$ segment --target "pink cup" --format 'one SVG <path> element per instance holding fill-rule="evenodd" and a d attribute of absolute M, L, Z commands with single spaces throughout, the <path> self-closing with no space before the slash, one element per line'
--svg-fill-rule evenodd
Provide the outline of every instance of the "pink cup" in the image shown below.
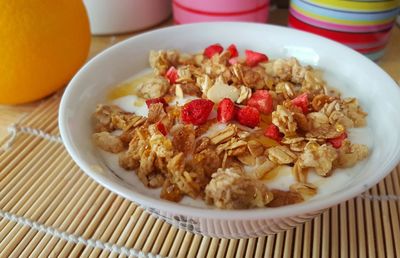
<path fill-rule="evenodd" d="M 267 22 L 269 6 L 269 0 L 204 0 L 200 1 L 186 0 L 173 0 L 173 10 L 175 23 L 179 24 L 212 21 L 235 21 L 258 22 L 262 23 Z"/>

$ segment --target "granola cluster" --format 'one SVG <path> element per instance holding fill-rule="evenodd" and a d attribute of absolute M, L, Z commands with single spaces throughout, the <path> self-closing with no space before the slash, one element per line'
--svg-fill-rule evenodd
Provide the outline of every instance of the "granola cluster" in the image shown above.
<path fill-rule="evenodd" d="M 136 95 L 147 100 L 148 114 L 143 116 L 127 112 L 114 105 L 99 105 L 94 115 L 94 130 L 93 139 L 96 145 L 107 152 L 118 153 L 120 166 L 127 170 L 134 170 L 144 185 L 151 188 L 161 188 L 160 197 L 177 203 L 185 196 L 202 199 L 208 204 L 225 209 L 239 209 L 259 207 L 276 207 L 301 202 L 318 192 L 318 187 L 307 181 L 307 173 L 314 172 L 323 177 L 331 175 L 335 168 L 344 168 L 353 166 L 368 155 L 368 148 L 364 145 L 352 143 L 347 136 L 349 128 L 366 126 L 366 115 L 355 98 L 341 98 L 339 93 L 327 87 L 319 72 L 309 66 L 303 66 L 294 58 L 270 60 L 264 54 L 247 50 L 245 58 L 239 57 L 236 47 L 232 45 L 225 50 L 218 43 L 206 48 L 203 53 L 190 55 L 171 50 L 151 51 L 149 60 L 155 75 L 136 87 Z M 280 166 L 291 166 L 296 182 L 286 191 L 268 188 L 267 177 L 278 170 Z M 181 107 L 173 101 L 188 97 L 196 98 Z"/>

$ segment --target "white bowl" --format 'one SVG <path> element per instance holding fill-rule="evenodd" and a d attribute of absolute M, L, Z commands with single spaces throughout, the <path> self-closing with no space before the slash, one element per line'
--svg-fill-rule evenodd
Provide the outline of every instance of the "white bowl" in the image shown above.
<path fill-rule="evenodd" d="M 211 236 L 232 238 L 253 237 L 274 233 L 285 230 L 314 217 L 323 210 L 353 197 L 368 189 L 381 180 L 396 166 L 400 158 L 400 115 L 400 90 L 392 79 L 374 63 L 360 54 L 338 43 L 307 33 L 287 28 L 268 25 L 245 23 L 205 23 L 170 27 L 150 32 L 131 38 L 114 46 L 95 57 L 80 70 L 69 84 L 62 99 L 59 116 L 59 125 L 63 141 L 68 151 L 77 164 L 90 176 L 105 187 L 138 204 L 155 215 L 164 219 L 170 223 L 193 232 Z M 196 52 L 217 41 L 225 46 L 235 43 L 241 51 L 246 48 L 267 53 L 271 58 L 295 56 L 303 63 L 314 65 L 324 70 L 328 83 L 338 88 L 347 96 L 356 96 L 368 113 L 368 138 L 360 138 L 361 142 L 365 140 L 372 141 L 372 149 L 369 158 L 348 171 L 353 177 L 345 183 L 337 186 L 336 191 L 329 195 L 318 196 L 304 203 L 276 208 L 268 208 L 245 210 L 221 210 L 209 208 L 201 208 L 190 205 L 170 202 L 160 199 L 142 186 L 140 182 L 134 183 L 117 176 L 107 167 L 100 153 L 91 140 L 92 127 L 91 116 L 95 109 L 96 104 L 104 102 L 107 91 L 112 87 L 148 67 L 148 51 L 155 49 L 179 49 L 185 52 Z"/>

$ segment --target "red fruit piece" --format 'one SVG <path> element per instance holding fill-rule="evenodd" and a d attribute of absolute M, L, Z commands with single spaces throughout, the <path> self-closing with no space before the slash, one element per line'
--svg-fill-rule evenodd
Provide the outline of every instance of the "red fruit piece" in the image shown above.
<path fill-rule="evenodd" d="M 164 125 L 161 121 L 160 121 L 156 123 L 156 127 L 165 137 L 168 133 L 167 130 Z"/>
<path fill-rule="evenodd" d="M 158 98 L 148 99 L 145 101 L 148 108 L 149 108 L 151 104 L 153 104 L 162 103 L 164 107 L 164 108 L 168 106 L 168 104 L 165 100 L 164 98 L 160 97 Z"/>
<path fill-rule="evenodd" d="M 231 56 L 231 58 L 237 57 L 238 55 L 238 51 L 235 45 L 234 44 L 230 44 L 232 45 L 228 46 L 227 50 L 230 52 Z"/>
<path fill-rule="evenodd" d="M 219 44 L 215 44 L 211 45 L 206 48 L 205 49 L 203 54 L 205 54 L 203 55 L 209 58 L 212 58 L 213 55 L 218 53 L 219 54 L 223 51 L 223 47 Z"/>
<path fill-rule="evenodd" d="M 246 106 L 238 111 L 236 117 L 239 123 L 248 127 L 253 128 L 260 124 L 260 115 L 259 111 L 255 108 L 254 107 Z"/>
<path fill-rule="evenodd" d="M 165 76 L 169 81 L 172 84 L 174 84 L 178 78 L 178 76 L 177 69 L 173 66 L 171 66 L 167 71 L 165 75 Z"/>
<path fill-rule="evenodd" d="M 258 63 L 262 62 L 266 62 L 269 60 L 268 57 L 264 54 L 257 52 L 249 50 L 245 50 L 246 60 L 246 64 L 251 67 L 256 66 Z"/>
<path fill-rule="evenodd" d="M 255 107 L 259 111 L 264 114 L 268 114 L 272 113 L 273 109 L 273 100 L 271 96 L 267 90 L 256 90 L 252 95 L 250 99 L 247 101 L 247 105 L 253 107 Z"/>
<path fill-rule="evenodd" d="M 207 120 L 213 108 L 214 104 L 212 101 L 204 99 L 196 99 L 187 103 L 183 106 L 181 114 L 182 120 L 184 123 L 188 124 L 199 125 L 203 124 L 208 121 Z"/>
<path fill-rule="evenodd" d="M 348 136 L 346 132 L 343 132 L 342 134 L 335 138 L 329 139 L 327 140 L 333 147 L 338 149 L 339 148 L 341 147 L 343 142 Z"/>
<path fill-rule="evenodd" d="M 309 105 L 308 94 L 306 93 L 304 93 L 291 100 L 292 104 L 301 109 L 303 113 L 308 113 L 308 109 Z"/>
<path fill-rule="evenodd" d="M 228 98 L 224 98 L 219 102 L 217 112 L 217 120 L 222 123 L 226 123 L 232 120 L 234 116 L 235 112 L 235 106 L 232 100 Z"/>
<path fill-rule="evenodd" d="M 281 141 L 283 137 L 279 130 L 279 128 L 273 124 L 271 124 L 265 129 L 264 134 L 265 136 L 274 140 L 278 142 L 280 142 Z"/>

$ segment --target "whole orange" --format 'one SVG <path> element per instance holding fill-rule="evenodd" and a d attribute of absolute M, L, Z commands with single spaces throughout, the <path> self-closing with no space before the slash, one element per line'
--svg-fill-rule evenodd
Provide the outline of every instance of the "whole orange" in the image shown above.
<path fill-rule="evenodd" d="M 18 104 L 37 100 L 50 94 L 66 84 L 87 59 L 90 43 L 90 29 L 86 11 L 81 0 L 0 0 L 0 104 Z"/>

